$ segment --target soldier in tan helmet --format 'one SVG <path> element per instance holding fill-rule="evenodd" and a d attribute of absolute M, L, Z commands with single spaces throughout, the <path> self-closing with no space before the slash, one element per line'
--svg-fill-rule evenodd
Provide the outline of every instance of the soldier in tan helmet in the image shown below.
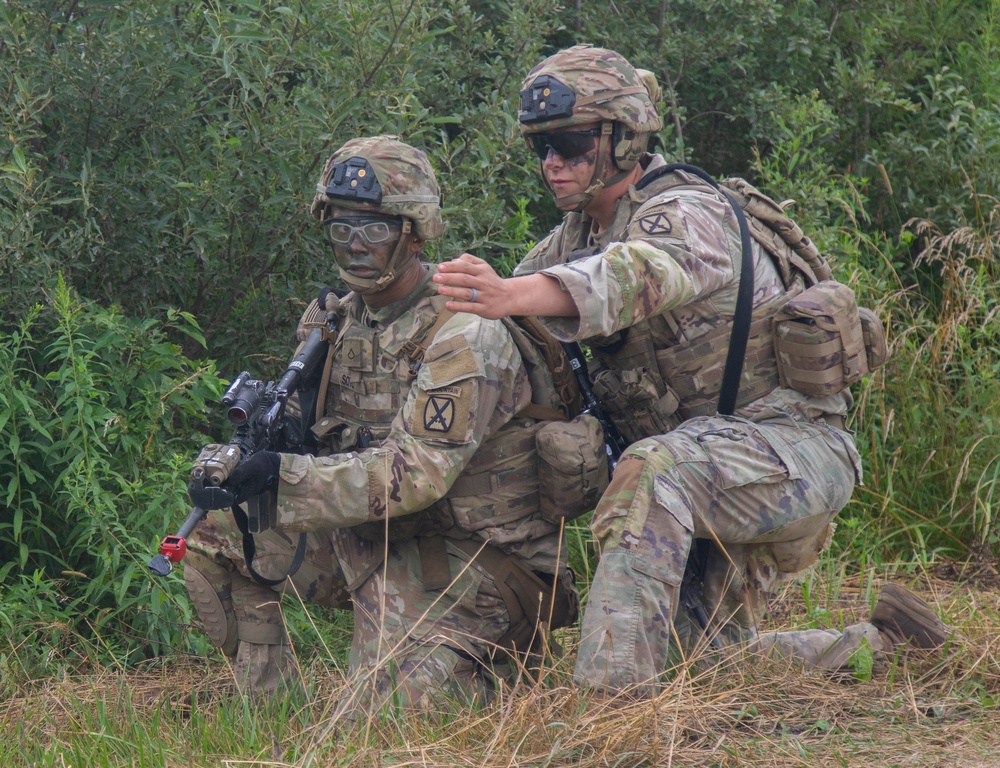
<path fill-rule="evenodd" d="M 744 646 L 797 658 L 809 666 L 840 670 L 865 642 L 878 653 L 907 640 L 927 647 L 945 642 L 948 630 L 921 600 L 893 584 L 882 591 L 871 622 L 836 630 L 756 634 L 767 599 L 780 581 L 812 564 L 828 544 L 833 522 L 861 478 L 860 458 L 843 420 L 854 402 L 847 388 L 818 396 L 780 385 L 769 324 L 789 291 L 760 242 L 743 249 L 738 218 L 729 200 L 697 174 L 646 151 L 650 137 L 661 128 L 656 79 L 611 50 L 581 45 L 556 53 L 531 70 L 521 86 L 519 119 L 523 136 L 540 161 L 542 176 L 564 218 L 529 254 L 510 279 L 500 279 L 485 262 L 469 254 L 441 265 L 435 280 L 452 309 L 489 317 L 535 314 L 560 341 L 585 341 L 593 352 L 592 385 L 630 446 L 624 453 L 590 523 L 601 554 L 584 612 L 575 676 L 578 683 L 605 690 L 654 695 L 675 643 L 685 650 L 706 634 L 718 645 Z M 752 311 L 747 350 L 731 415 L 719 413 L 726 357 L 735 322 L 744 249 L 752 267 Z"/>
<path fill-rule="evenodd" d="M 426 155 L 392 136 L 347 141 L 326 163 L 311 210 L 329 240 L 338 271 L 352 292 L 338 302 L 314 301 L 299 323 L 299 339 L 336 314 L 338 328 L 320 384 L 316 410 L 302 416 L 317 445 L 314 456 L 261 452 L 239 464 L 225 483 L 242 500 L 277 482 L 276 529 L 254 536 L 253 570 L 276 583 L 259 583 L 244 560 L 240 535 L 228 513 L 214 512 L 191 536 L 184 578 L 210 639 L 233 659 L 238 684 L 252 694 L 269 693 L 299 681 L 281 614 L 279 593 L 291 591 L 310 602 L 353 608 L 355 625 L 349 660 L 353 692 L 344 706 L 397 702 L 405 708 L 434 709 L 448 697 L 482 701 L 490 696 L 497 670 L 541 647 L 546 629 L 568 624 L 577 618 L 577 597 L 559 526 L 540 517 L 535 436 L 543 422 L 532 405 L 557 406 L 544 388 L 532 387 L 517 347 L 505 323 L 447 311 L 430 278 L 436 270 L 422 258 L 422 244 L 443 234 L 439 189 Z M 303 563 L 287 578 L 298 534 L 307 533 Z"/>

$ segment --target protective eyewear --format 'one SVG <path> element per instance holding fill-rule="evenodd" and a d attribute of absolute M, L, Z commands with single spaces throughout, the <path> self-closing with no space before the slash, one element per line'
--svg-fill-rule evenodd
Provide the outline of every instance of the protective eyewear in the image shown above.
<path fill-rule="evenodd" d="M 336 245 L 348 245 L 357 234 L 370 245 L 380 244 L 399 237 L 402 230 L 400 222 L 394 219 L 383 219 L 367 217 L 345 217 L 329 219 L 322 224 L 330 242 Z"/>
<path fill-rule="evenodd" d="M 545 161 L 550 148 L 564 160 L 576 158 L 594 149 L 593 137 L 601 135 L 601 128 L 597 127 L 588 130 L 533 134 L 529 136 L 529 144 L 541 161 Z"/>

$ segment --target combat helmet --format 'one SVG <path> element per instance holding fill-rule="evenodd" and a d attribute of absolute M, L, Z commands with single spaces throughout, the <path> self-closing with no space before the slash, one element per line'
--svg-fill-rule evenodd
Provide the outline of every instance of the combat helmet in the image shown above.
<path fill-rule="evenodd" d="M 586 192 L 555 201 L 563 208 L 576 202 L 575 211 L 584 208 L 603 187 L 615 183 L 631 171 L 646 151 L 650 137 L 663 126 L 655 105 L 662 96 L 653 72 L 635 68 L 621 55 L 613 51 L 588 45 L 577 45 L 554 54 L 532 69 L 522 83 L 519 115 L 520 131 L 533 150 L 539 135 L 574 126 L 597 123 L 601 125 L 598 160 L 590 186 Z M 602 169 L 609 157 L 619 172 L 601 182 Z"/>
<path fill-rule="evenodd" d="M 372 137 L 352 139 L 336 150 L 326 162 L 310 208 L 311 214 L 322 222 L 327 219 L 332 206 L 371 213 L 402 218 L 402 234 L 383 274 L 376 278 L 364 280 L 350 275 L 350 282 L 360 294 L 381 291 L 395 280 L 395 272 L 399 267 L 414 236 L 424 241 L 440 237 L 445 230 L 441 214 L 441 196 L 434 172 L 425 153 L 399 140 L 397 136 L 381 135 Z M 347 276 L 341 268 L 341 277 L 347 281 Z"/>

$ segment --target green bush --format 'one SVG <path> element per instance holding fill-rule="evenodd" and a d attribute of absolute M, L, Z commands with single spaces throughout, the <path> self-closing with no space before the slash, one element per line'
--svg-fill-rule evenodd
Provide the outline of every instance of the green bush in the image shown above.
<path fill-rule="evenodd" d="M 0 487 L 4 494 L 4 514 L 0 522 L 0 625 L 25 666 L 72 657 L 131 662 L 179 645 L 178 621 L 190 615 L 175 578 L 151 583 L 145 565 L 162 536 L 173 531 L 186 513 L 182 474 L 190 460 L 188 445 L 199 442 L 207 402 L 219 398 L 222 385 L 211 364 L 196 364 L 182 357 L 176 344 L 166 341 L 167 328 L 200 340 L 200 332 L 190 316 L 172 312 L 165 321 L 132 321 L 117 312 L 79 301 L 62 280 L 52 285 L 51 305 L 33 307 L 10 334 L 0 337 Z"/>
<path fill-rule="evenodd" d="M 532 171 L 516 131 L 511 98 L 516 92 L 515 73 L 537 56 L 536 23 L 555 3 L 497 5 L 488 18 L 459 2 L 260 3 L 255 0 L 201 4 L 136 0 L 130 3 L 0 4 L 0 50 L 12 66 L 0 72 L 0 188 L 4 202 L 0 207 L 0 314 L 11 321 L 38 300 L 38 288 L 58 268 L 81 294 L 140 318 L 176 308 L 194 315 L 205 332 L 209 351 L 227 370 L 252 349 L 272 362 L 285 358 L 297 315 L 318 287 L 334 279 L 329 253 L 307 213 L 323 158 L 350 137 L 391 132 L 428 149 L 441 171 L 451 232 L 436 252 L 450 256 L 469 246 L 497 256 L 506 248 L 504 225 L 517 197 L 542 194 L 540 186 L 526 183 Z M 510 186 L 493 184 L 498 169 L 514 168 Z M 186 355 L 199 354 L 198 344 L 180 337 Z"/>

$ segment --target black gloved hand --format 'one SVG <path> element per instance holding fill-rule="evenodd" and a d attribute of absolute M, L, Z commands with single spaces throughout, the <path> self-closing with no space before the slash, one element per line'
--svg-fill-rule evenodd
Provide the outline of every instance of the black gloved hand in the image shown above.
<path fill-rule="evenodd" d="M 278 483 L 281 458 L 281 454 L 268 451 L 259 451 L 237 465 L 232 471 L 225 485 L 234 497 L 234 504 L 239 504 L 255 496 L 272 487 Z"/>

